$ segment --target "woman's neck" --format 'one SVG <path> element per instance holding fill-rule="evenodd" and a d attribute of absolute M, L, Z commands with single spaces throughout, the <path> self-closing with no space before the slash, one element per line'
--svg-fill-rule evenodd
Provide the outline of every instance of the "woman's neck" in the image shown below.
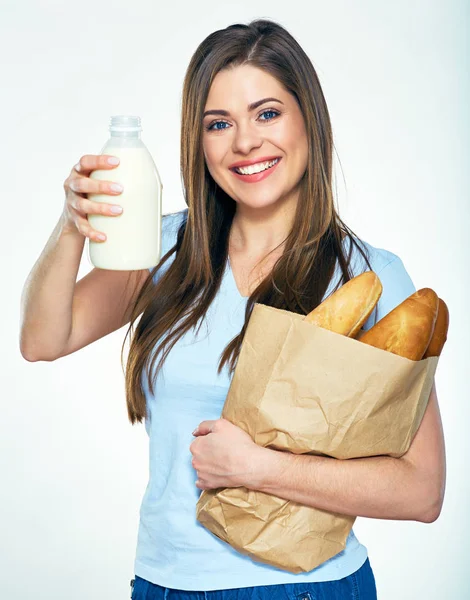
<path fill-rule="evenodd" d="M 243 254 L 255 256 L 264 255 L 283 243 L 291 230 L 295 214 L 294 210 L 289 210 L 284 206 L 265 209 L 254 209 L 238 206 L 232 222 L 229 241 L 229 253 Z"/>

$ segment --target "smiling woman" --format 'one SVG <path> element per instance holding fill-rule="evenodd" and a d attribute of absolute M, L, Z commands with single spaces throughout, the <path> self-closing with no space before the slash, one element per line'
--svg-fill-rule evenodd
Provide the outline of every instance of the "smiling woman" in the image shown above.
<path fill-rule="evenodd" d="M 182 95 L 181 168 L 186 209 L 162 218 L 162 260 L 149 272 L 111 274 L 94 270 L 75 285 L 84 239 L 67 217 L 59 221 L 24 290 L 23 353 L 33 360 L 53 360 L 76 351 L 129 323 L 128 335 L 132 333 L 126 372 L 126 399 L 130 423 L 144 421 L 150 438 L 149 481 L 142 501 L 135 565 L 134 600 L 164 598 L 176 589 L 181 600 L 200 600 L 204 592 L 214 590 L 213 600 L 328 598 L 376 598 L 375 583 L 366 548 L 351 531 L 344 548 L 310 572 L 296 574 L 256 561 L 240 553 L 208 531 L 195 519 L 199 488 L 251 486 L 257 492 L 264 490 L 286 499 L 345 514 L 430 522 L 439 516 L 445 481 L 445 457 L 435 388 L 409 452 L 403 458 L 377 457 L 345 461 L 315 456 L 297 457 L 256 446 L 248 434 L 220 417 L 254 305 L 258 303 L 306 315 L 343 284 L 366 270 L 376 271 L 382 283 L 382 295 L 364 328 L 368 329 L 416 290 L 399 256 L 359 240 L 336 213 L 332 189 L 333 135 L 327 106 L 314 66 L 296 40 L 280 24 L 264 19 L 215 31 L 202 41 L 192 57 L 185 76 Z M 89 175 L 106 157 L 85 156 L 70 178 L 91 191 Z M 85 194 L 74 196 L 65 184 L 71 208 L 83 219 L 90 206 Z"/>
<path fill-rule="evenodd" d="M 341 220 L 335 209 L 332 188 L 333 139 L 328 111 L 318 78 L 310 60 L 296 41 L 283 27 L 273 21 L 259 20 L 247 25 L 233 25 L 209 35 L 194 53 L 187 70 L 183 86 L 181 140 L 181 171 L 188 210 L 168 254 L 153 274 L 157 285 L 155 291 L 146 285 L 136 303 L 131 325 L 144 312 L 146 327 L 139 325 L 131 345 L 126 376 L 129 415 L 132 422 L 141 421 L 146 413 L 146 403 L 140 375 L 145 366 L 157 375 L 175 344 L 203 319 L 223 284 L 228 264 L 241 295 L 247 298 L 244 324 L 224 348 L 218 368 L 219 375 L 226 364 L 233 373 L 252 307 L 258 302 L 304 314 L 308 313 L 320 303 L 338 267 L 337 287 L 352 276 L 351 262 L 356 254 L 365 261 L 364 268 L 371 268 L 368 249 Z M 172 256 L 174 261 L 160 278 L 160 268 Z M 149 389 L 153 393 L 153 381 L 149 379 Z"/>
<path fill-rule="evenodd" d="M 153 445 L 150 488 L 143 501 L 135 573 L 151 590 L 155 584 L 185 590 L 222 590 L 253 586 L 253 595 L 269 585 L 270 598 L 285 593 L 284 584 L 303 584 L 301 590 L 332 597 L 345 597 L 359 587 L 363 598 L 375 598 L 375 586 L 366 551 L 351 532 L 345 551 L 301 577 L 254 561 L 240 554 L 201 527 L 195 517 L 198 460 L 209 469 L 228 469 L 236 454 L 241 459 L 241 430 L 233 427 L 217 437 L 225 446 L 191 463 L 186 435 L 201 421 L 219 418 L 254 303 L 261 303 L 306 315 L 335 289 L 363 270 L 379 270 L 389 264 L 392 254 L 383 254 L 357 239 L 335 211 L 332 189 L 333 136 L 327 107 L 313 64 L 293 37 L 278 23 L 259 19 L 247 25 L 233 25 L 210 34 L 195 51 L 187 70 L 183 87 L 181 137 L 181 171 L 188 210 L 163 218 L 164 259 L 152 272 L 153 286 L 144 286 L 134 306 L 131 324 L 142 314 L 131 344 L 125 381 L 130 421 L 151 417 L 149 430 Z M 411 282 L 398 262 L 393 286 L 402 286 L 395 299 L 406 293 Z M 168 516 L 175 510 L 170 499 L 178 497 L 179 519 Z M 215 433 L 207 433 L 197 446 L 204 447 Z M 198 337 L 203 321 L 209 326 L 207 336 Z M 244 443 L 245 453 L 251 453 L 251 445 Z"/>
<path fill-rule="evenodd" d="M 161 593 L 159 586 L 189 590 L 222 590 L 225 600 L 242 589 L 251 597 L 269 591 L 269 598 L 286 597 L 286 584 L 314 597 L 341 598 L 376 598 L 375 582 L 365 548 L 351 530 L 345 549 L 310 572 L 296 575 L 255 561 L 239 553 L 204 529 L 195 519 L 196 490 L 218 486 L 253 486 L 253 471 L 266 474 L 256 481 L 277 481 L 276 493 L 282 497 L 324 508 L 335 503 L 338 512 L 372 517 L 429 520 L 436 518 L 442 503 L 444 471 L 443 441 L 435 392 L 411 450 L 412 460 L 381 457 L 352 462 L 309 456 L 300 475 L 299 465 L 280 461 L 268 450 L 260 454 L 237 426 L 219 419 L 255 302 L 305 315 L 351 278 L 369 269 L 379 274 L 384 292 L 364 329 L 369 328 L 416 290 L 399 257 L 358 239 L 336 213 L 332 190 L 333 135 L 327 106 L 314 66 L 295 39 L 278 23 L 260 19 L 247 25 L 236 24 L 210 34 L 195 51 L 187 70 L 183 85 L 181 139 L 181 169 L 187 210 L 163 218 L 164 257 L 152 272 L 154 285 L 145 285 L 133 307 L 131 326 L 142 313 L 129 352 L 126 386 L 129 416 L 132 422 L 148 418 L 153 451 L 150 456 L 151 480 L 142 504 L 135 572 L 150 592 Z M 189 445 L 188 434 L 202 421 L 195 444 Z M 204 320 L 208 334 L 198 336 Z"/>
<path fill-rule="evenodd" d="M 252 249 L 247 243 L 254 244 L 255 254 L 257 248 L 268 248 L 272 243 L 270 229 L 283 239 L 287 237 L 293 223 L 300 190 L 300 181 L 307 167 L 308 153 L 308 141 L 302 112 L 294 96 L 274 77 L 262 69 L 248 64 L 224 68 L 215 76 L 208 95 L 204 117 L 203 149 L 207 167 L 214 180 L 237 204 L 236 216 L 232 225 L 231 236 L 242 240 L 240 251 L 249 253 Z M 261 215 L 260 210 L 284 215 L 282 226 L 266 223 L 263 231 L 251 236 L 246 227 L 255 215 Z M 224 115 L 226 119 L 213 121 L 212 115 Z M 264 182 L 263 186 L 246 184 Z M 253 97 L 261 99 L 250 102 Z"/>

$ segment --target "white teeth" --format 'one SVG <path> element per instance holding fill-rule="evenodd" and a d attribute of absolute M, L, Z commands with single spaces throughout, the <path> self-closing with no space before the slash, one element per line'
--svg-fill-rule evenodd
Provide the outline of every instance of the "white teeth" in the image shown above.
<path fill-rule="evenodd" d="M 246 167 L 235 167 L 235 171 L 241 174 L 249 175 L 260 172 L 275 165 L 279 160 L 278 158 L 274 159 L 274 160 L 261 163 L 257 163 L 253 165 Z"/>

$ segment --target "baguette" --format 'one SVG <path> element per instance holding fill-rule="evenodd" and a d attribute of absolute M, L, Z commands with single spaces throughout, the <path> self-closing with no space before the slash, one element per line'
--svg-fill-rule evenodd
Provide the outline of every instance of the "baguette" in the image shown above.
<path fill-rule="evenodd" d="M 438 357 L 441 353 L 444 345 L 446 341 L 449 324 L 449 314 L 448 307 L 440 297 L 439 300 L 438 313 L 432 337 L 423 357 L 423 359 L 434 356 Z"/>
<path fill-rule="evenodd" d="M 438 312 L 439 300 L 437 295 L 431 288 L 423 288 L 411 295 L 376 324 L 362 335 L 359 341 L 393 353 L 412 360 L 421 360 L 430 342 L 434 329 Z"/>
<path fill-rule="evenodd" d="M 368 318 L 380 298 L 382 291 L 382 285 L 378 276 L 372 271 L 367 271 L 355 277 L 347 282 L 306 316 L 304 320 L 331 331 L 350 337 L 354 337 Z"/>

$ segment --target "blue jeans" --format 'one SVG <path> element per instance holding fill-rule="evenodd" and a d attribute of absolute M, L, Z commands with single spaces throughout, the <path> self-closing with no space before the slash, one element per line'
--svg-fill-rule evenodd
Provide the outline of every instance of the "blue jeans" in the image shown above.
<path fill-rule="evenodd" d="M 161 587 L 137 576 L 131 582 L 132 593 L 131 600 L 377 600 L 377 595 L 374 575 L 368 558 L 365 563 L 355 572 L 343 579 L 323 582 L 286 584 L 239 588 L 226 590 L 200 591 L 185 591 Z"/>

